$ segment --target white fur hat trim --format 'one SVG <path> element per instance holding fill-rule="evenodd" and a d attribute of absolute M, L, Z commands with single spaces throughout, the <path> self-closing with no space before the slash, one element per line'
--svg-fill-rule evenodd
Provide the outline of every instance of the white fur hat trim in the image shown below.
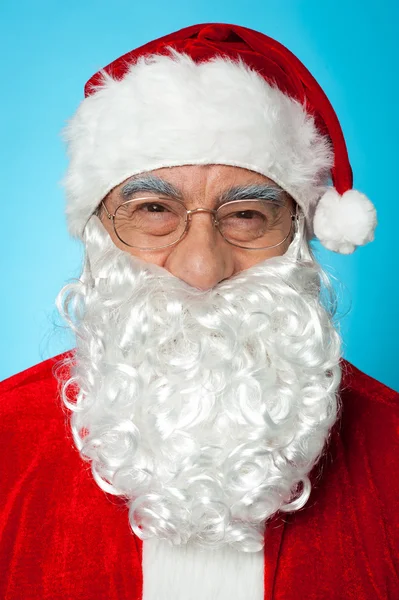
<path fill-rule="evenodd" d="M 120 81 L 105 73 L 102 85 L 91 95 L 84 99 L 65 131 L 70 161 L 64 182 L 67 198 L 67 214 L 70 232 L 80 238 L 86 223 L 101 201 L 111 189 L 135 174 L 160 168 L 181 165 L 223 164 L 241 167 L 263 174 L 287 191 L 300 205 L 311 228 L 309 215 L 313 214 L 316 203 L 326 188 L 334 158 L 329 139 L 318 131 L 313 117 L 301 103 L 267 83 L 263 77 L 243 63 L 217 56 L 206 62 L 196 63 L 187 55 L 174 52 L 169 56 L 156 55 L 139 58 Z"/>

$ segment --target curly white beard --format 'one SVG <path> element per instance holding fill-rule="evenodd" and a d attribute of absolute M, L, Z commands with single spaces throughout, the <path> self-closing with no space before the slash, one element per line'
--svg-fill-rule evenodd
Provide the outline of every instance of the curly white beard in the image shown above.
<path fill-rule="evenodd" d="M 95 480 L 104 491 L 128 497 L 130 527 L 142 539 L 157 537 L 176 545 L 188 543 L 213 548 L 229 545 L 241 551 L 256 552 L 263 548 L 265 521 L 278 511 L 296 511 L 307 502 L 311 487 L 308 475 L 320 456 L 339 413 L 340 341 L 328 311 L 320 303 L 320 268 L 308 253 L 299 231 L 285 256 L 269 259 L 231 277 L 206 292 L 194 289 L 162 268 L 146 262 L 116 248 L 98 218 L 93 216 L 86 228 L 86 259 L 81 281 L 65 286 L 58 299 L 59 308 L 76 333 L 77 341 L 71 379 L 63 384 L 64 401 L 72 411 L 71 421 L 75 442 L 83 458 L 90 461 Z M 77 387 L 76 403 L 68 398 Z"/>

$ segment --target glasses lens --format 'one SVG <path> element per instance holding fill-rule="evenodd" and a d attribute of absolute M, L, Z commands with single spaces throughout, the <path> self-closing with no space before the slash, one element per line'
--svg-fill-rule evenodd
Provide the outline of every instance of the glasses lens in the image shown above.
<path fill-rule="evenodd" d="M 184 206 L 176 200 L 158 197 L 150 197 L 131 200 L 126 202 L 119 206 L 115 213 L 114 226 L 118 237 L 127 245 L 143 249 L 164 247 L 177 241 L 184 232 L 186 221 L 186 212 Z"/>
<path fill-rule="evenodd" d="M 218 210 L 217 217 L 219 224 L 219 229 L 224 238 L 233 244 L 249 248 L 265 248 L 275 246 L 283 242 L 289 235 L 292 223 L 291 214 L 288 207 L 277 202 L 256 199 L 252 200 L 234 201 L 224 205 Z"/>

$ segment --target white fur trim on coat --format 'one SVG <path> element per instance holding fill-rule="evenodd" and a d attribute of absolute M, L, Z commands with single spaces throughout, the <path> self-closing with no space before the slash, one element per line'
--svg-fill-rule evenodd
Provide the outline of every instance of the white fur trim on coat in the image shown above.
<path fill-rule="evenodd" d="M 65 131 L 70 159 L 70 164 L 64 182 L 67 198 L 67 214 L 70 232 L 80 237 L 87 221 L 107 193 L 132 175 L 166 166 L 210 164 L 223 164 L 246 168 L 267 176 L 288 192 L 303 209 L 306 217 L 311 214 L 326 185 L 333 159 L 331 145 L 315 126 L 314 119 L 301 104 L 267 83 L 260 75 L 242 62 L 220 57 L 198 64 L 187 55 L 172 51 L 170 56 L 155 55 L 140 58 L 119 82 L 105 73 L 103 83 L 94 94 L 84 99 Z"/>
<path fill-rule="evenodd" d="M 203 549 L 188 544 L 173 546 L 168 541 L 153 538 L 143 541 L 143 556 L 142 560 L 143 578 L 143 600 L 264 600 L 264 550 L 253 553 L 242 552 L 229 547 L 225 547 L 218 549 Z"/>

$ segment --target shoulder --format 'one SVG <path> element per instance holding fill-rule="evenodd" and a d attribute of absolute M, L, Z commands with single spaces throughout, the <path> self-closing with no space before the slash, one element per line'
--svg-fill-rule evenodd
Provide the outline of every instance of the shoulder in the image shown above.
<path fill-rule="evenodd" d="M 342 409 L 341 433 L 344 438 L 348 438 L 348 442 L 353 440 L 357 437 L 361 438 L 368 447 L 378 447 L 381 452 L 385 449 L 391 453 L 394 447 L 399 445 L 399 393 L 366 374 L 347 361 L 341 361 L 342 375 L 340 394 Z"/>
<path fill-rule="evenodd" d="M 55 366 L 72 353 L 66 351 L 65 353 L 52 357 L 12 376 L 0 382 L 0 395 L 9 394 L 18 389 L 33 387 L 39 383 L 52 383 Z"/>
<path fill-rule="evenodd" d="M 339 440 L 337 444 L 341 458 L 337 463 L 342 465 L 341 484 L 345 477 L 365 493 L 379 502 L 379 507 L 392 520 L 392 507 L 396 504 L 399 491 L 399 479 L 393 476 L 399 469 L 399 394 L 378 381 L 362 372 L 347 361 L 342 362 L 341 402 L 342 408 L 341 416 L 336 425 L 335 431 L 338 435 Z"/>
<path fill-rule="evenodd" d="M 10 483 L 18 476 L 18 472 L 24 472 L 34 466 L 46 452 L 53 453 L 58 452 L 62 454 L 69 453 L 72 443 L 67 422 L 66 410 L 63 406 L 59 392 L 55 370 L 62 360 L 69 357 L 70 353 L 65 353 L 42 362 L 1 382 L 0 383 L 0 444 L 2 449 L 4 478 Z"/>
<path fill-rule="evenodd" d="M 69 421 L 70 413 L 64 408 L 60 395 L 57 375 L 60 363 L 71 355 L 67 353 L 47 360 L 0 383 L 0 459 L 1 467 L 0 524 L 4 530 L 0 542 L 1 570 L 6 575 L 0 578 L 0 598 L 88 598 L 114 597 L 111 588 L 116 586 L 124 598 L 129 596 L 123 578 L 117 570 L 110 575 L 110 567 L 117 557 L 129 572 L 129 590 L 135 599 L 139 597 L 135 592 L 140 583 L 141 543 L 128 526 L 127 511 L 123 499 L 108 497 L 95 482 L 88 465 L 81 458 L 73 442 Z M 68 369 L 62 375 L 68 375 Z"/>
<path fill-rule="evenodd" d="M 42 416 L 44 412 L 51 411 L 55 406 L 55 402 L 51 402 L 51 398 L 55 401 L 58 394 L 57 380 L 55 374 L 56 368 L 60 365 L 62 361 L 70 356 L 72 352 L 66 352 L 44 361 L 8 378 L 0 383 L 0 415 L 3 420 L 7 415 L 15 417 L 22 417 L 33 414 L 39 408 Z"/>
<path fill-rule="evenodd" d="M 340 390 L 340 395 L 342 407 L 341 432 L 355 439 L 355 434 L 367 435 L 367 445 L 374 443 L 379 444 L 381 448 L 389 441 L 390 444 L 399 444 L 399 393 L 361 371 L 348 361 L 341 361 L 342 375 Z"/>
<path fill-rule="evenodd" d="M 366 404 L 371 404 L 376 408 L 381 405 L 394 410 L 399 410 L 399 393 L 363 372 L 346 360 L 341 360 L 341 366 L 342 372 L 341 393 L 348 402 L 352 402 L 361 401 Z"/>

